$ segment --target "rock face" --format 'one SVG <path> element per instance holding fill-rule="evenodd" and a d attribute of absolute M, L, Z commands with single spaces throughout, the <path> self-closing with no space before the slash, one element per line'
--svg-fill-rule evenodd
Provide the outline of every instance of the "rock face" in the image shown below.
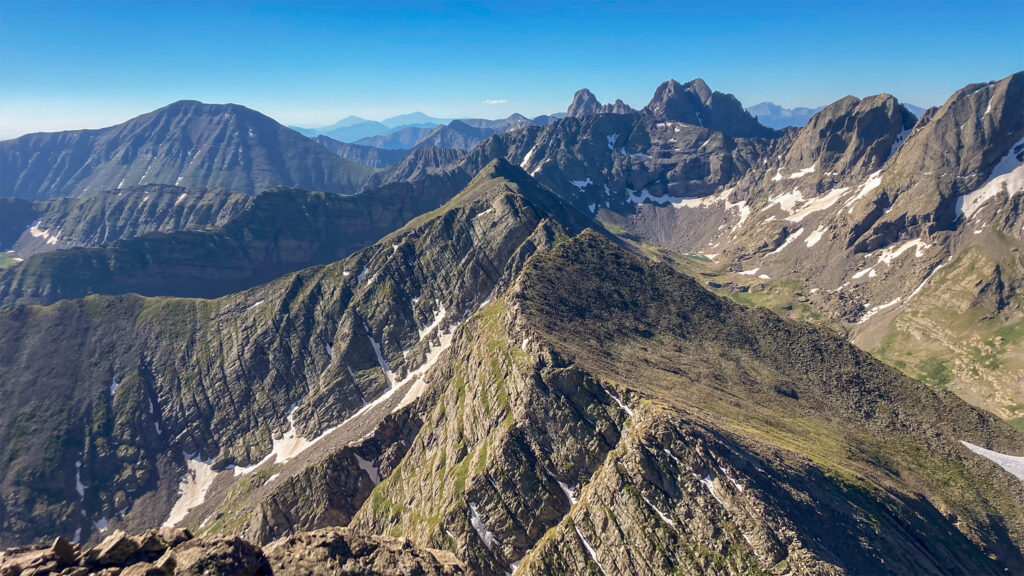
<path fill-rule="evenodd" d="M 341 529 L 325 529 L 284 538 L 265 547 L 265 551 L 274 574 L 283 576 L 331 573 L 336 574 L 415 574 L 445 576 L 453 576 L 471 573 L 453 553 L 441 550 L 418 548 L 408 540 L 363 535 L 351 530 Z"/>
<path fill-rule="evenodd" d="M 682 122 L 712 129 L 733 137 L 772 137 L 773 130 L 761 125 L 747 112 L 733 95 L 712 91 L 702 79 L 698 78 L 683 84 L 671 79 L 659 86 L 649 104 L 643 110 L 659 121 Z"/>
<path fill-rule="evenodd" d="M 45 134 L 32 134 L 0 143 L 0 196 L 40 199 L 83 196 L 93 192 L 146 184 L 162 184 L 199 188 L 222 188 L 232 192 L 251 194 L 281 185 L 341 193 L 357 193 L 363 179 L 372 171 L 369 167 L 344 160 L 315 142 L 259 113 L 238 105 L 216 105 L 190 101 L 181 101 L 116 126 L 101 129 Z"/>
<path fill-rule="evenodd" d="M 12 250 L 14 255 L 22 258 L 63 248 L 100 246 L 157 232 L 170 233 L 186 230 L 198 230 L 225 225 L 249 208 L 252 197 L 215 190 L 197 190 L 165 185 L 145 185 L 116 191 L 98 192 L 83 198 L 63 198 L 32 203 L 34 209 L 10 225 L 13 239 L 0 247 Z"/>
<path fill-rule="evenodd" d="M 577 118 L 594 115 L 600 113 L 601 109 L 601 104 L 590 90 L 584 88 L 579 90 L 575 93 L 572 101 L 566 113 L 567 117 Z"/>
<path fill-rule="evenodd" d="M 238 538 L 194 538 L 188 531 L 159 529 L 134 537 L 118 531 L 93 548 L 83 551 L 77 546 L 58 538 L 50 548 L 12 550 L 0 553 L 0 572 L 14 576 L 52 574 L 73 575 L 99 573 L 122 574 L 128 576 L 206 576 L 214 574 L 251 576 L 333 574 L 396 576 L 411 574 L 430 576 L 456 576 L 470 573 L 464 564 L 449 552 L 419 548 L 404 540 L 361 534 L 342 528 L 298 534 L 273 543 L 262 549 Z"/>
<path fill-rule="evenodd" d="M 408 155 L 410 151 L 406 149 L 399 149 L 391 150 L 342 142 L 325 135 L 315 136 L 316 141 L 329 150 L 347 160 L 365 165 L 375 169 L 382 169 L 396 164 Z"/>
<path fill-rule="evenodd" d="M 242 290 L 295 270 L 337 260 L 395 230 L 414 217 L 451 198 L 465 180 L 440 177 L 415 184 L 395 184 L 350 197 L 288 189 L 271 190 L 252 198 L 188 194 L 180 189 L 110 193 L 79 201 L 59 201 L 71 207 L 45 210 L 14 246 L 30 256 L 19 265 L 0 271 L 0 305 L 49 303 L 94 293 L 214 297 Z M 32 252 L 68 246 L 91 245 L 97 241 L 101 246 L 52 251 L 31 256 Z M 152 229 L 170 228 L 175 231 L 130 237 Z M 74 218 L 76 212 L 88 211 L 90 219 Z"/>
<path fill-rule="evenodd" d="M 567 117 L 582 118 L 599 114 L 629 114 L 635 111 L 620 99 L 618 99 L 613 103 L 601 105 L 595 96 L 587 89 L 582 89 L 576 92 L 566 114 Z M 545 125 L 546 123 L 537 122 L 536 125 Z"/>

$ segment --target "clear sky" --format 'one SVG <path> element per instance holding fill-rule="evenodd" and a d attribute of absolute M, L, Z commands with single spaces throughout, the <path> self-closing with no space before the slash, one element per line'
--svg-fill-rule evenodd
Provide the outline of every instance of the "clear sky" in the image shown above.
<path fill-rule="evenodd" d="M 564 111 L 576 89 L 588 86 L 602 102 L 620 98 L 636 108 L 645 104 L 660 81 L 703 77 L 713 89 L 733 93 L 748 106 L 767 99 L 788 107 L 824 105 L 850 93 L 859 97 L 886 91 L 919 106 L 939 104 L 963 84 L 1000 78 L 1024 68 L 1024 2 L 908 2 L 685 2 L 557 3 L 524 1 L 475 3 L 387 2 L 205 2 L 0 0 L 0 139 L 31 132 L 96 127 L 113 124 L 179 99 L 240 103 L 261 111 L 287 124 L 323 126 L 351 113 L 373 119 L 419 110 L 440 117 L 504 117 L 515 111 L 530 115 Z"/>

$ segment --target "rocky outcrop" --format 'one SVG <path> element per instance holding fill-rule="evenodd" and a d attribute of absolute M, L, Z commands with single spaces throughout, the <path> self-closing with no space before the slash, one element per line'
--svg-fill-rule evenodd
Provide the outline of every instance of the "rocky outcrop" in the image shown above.
<path fill-rule="evenodd" d="M 459 185 L 453 185 L 457 190 L 469 182 L 473 175 L 454 169 L 465 155 L 464 151 L 453 148 L 442 148 L 427 146 L 422 146 L 414 149 L 410 154 L 390 168 L 381 171 L 373 175 L 368 179 L 366 184 L 369 189 L 389 184 L 408 182 L 418 182 L 432 177 L 436 178 L 441 176 Z"/>
<path fill-rule="evenodd" d="M 601 104 L 589 89 L 584 88 L 577 91 L 574 95 L 571 103 L 567 110 L 566 117 L 579 118 L 597 114 L 601 112 Z"/>
<path fill-rule="evenodd" d="M 741 103 L 732 95 L 712 91 L 702 79 L 698 78 L 684 84 L 671 80 L 659 85 L 650 103 L 642 110 L 660 121 L 681 122 L 696 125 L 718 131 L 732 137 L 756 137 L 767 138 L 775 134 L 773 130 L 761 125 L 749 113 L 744 110 Z"/>
<path fill-rule="evenodd" d="M 341 529 L 326 529 L 288 537 L 266 546 L 265 552 L 275 575 L 283 576 L 330 573 L 335 574 L 371 574 L 388 575 L 421 574 L 425 576 L 453 576 L 472 573 L 454 554 L 441 550 L 419 548 L 407 540 L 364 535 L 351 530 Z"/>
<path fill-rule="evenodd" d="M 0 195 L 36 199 L 83 196 L 92 192 L 145 184 L 163 184 L 207 189 L 222 188 L 231 192 L 252 194 L 277 186 L 290 186 L 341 193 L 355 193 L 372 170 L 366 166 L 345 160 L 308 138 L 255 111 L 235 104 L 219 105 L 190 101 L 180 101 L 116 126 L 95 130 L 31 134 L 0 143 Z"/>
<path fill-rule="evenodd" d="M 74 576 L 89 574 L 121 574 L 125 576 L 196 576 L 216 574 L 250 576 L 293 576 L 317 574 L 339 574 L 393 576 L 416 574 L 427 576 L 454 576 L 472 573 L 450 552 L 418 548 L 406 540 L 365 535 L 341 528 L 336 528 L 299 534 L 274 542 L 262 549 L 238 538 L 194 538 L 188 531 L 168 529 L 151 530 L 134 537 L 118 530 L 93 548 L 84 550 L 58 537 L 50 548 L 17 549 L 0 552 L 0 572 L 6 576 L 41 576 L 47 573 Z"/>

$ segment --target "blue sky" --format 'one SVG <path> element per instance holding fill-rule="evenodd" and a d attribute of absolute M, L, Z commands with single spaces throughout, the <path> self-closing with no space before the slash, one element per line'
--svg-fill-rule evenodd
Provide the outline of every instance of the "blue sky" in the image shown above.
<path fill-rule="evenodd" d="M 575 89 L 588 86 L 603 102 L 619 98 L 636 107 L 646 103 L 661 80 L 703 77 L 713 89 L 736 94 L 747 106 L 767 99 L 786 106 L 826 104 L 848 94 L 863 96 L 885 91 L 918 106 L 939 104 L 965 83 L 1001 78 L 1024 67 L 1024 10 L 1020 2 L 640 2 L 606 3 L 490 2 L 486 3 L 308 2 L 70 2 L 0 0 L 0 139 L 29 132 L 107 126 L 182 98 L 245 104 L 288 124 L 324 125 L 350 114 L 376 119 L 416 110 L 443 117 L 503 117 L 513 112 L 535 115 L 565 110 Z"/>

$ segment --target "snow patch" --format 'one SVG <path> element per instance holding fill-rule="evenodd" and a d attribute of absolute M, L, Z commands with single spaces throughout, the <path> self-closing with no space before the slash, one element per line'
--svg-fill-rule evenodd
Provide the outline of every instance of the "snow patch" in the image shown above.
<path fill-rule="evenodd" d="M 753 268 L 753 269 L 745 271 L 738 272 L 739 275 L 748 275 L 752 276 L 757 274 L 759 268 Z"/>
<path fill-rule="evenodd" d="M 854 206 L 857 202 L 867 196 L 872 191 L 879 187 L 882 181 L 881 170 L 878 170 L 870 175 L 866 181 L 858 186 L 856 195 L 845 203 L 844 207 L 848 207 L 848 213 L 852 214 Z"/>
<path fill-rule="evenodd" d="M 589 177 L 585 180 L 578 180 L 570 181 L 570 184 L 578 188 L 580 193 L 584 192 L 587 186 L 593 184 L 592 180 Z"/>
<path fill-rule="evenodd" d="M 167 526 L 173 526 L 183 520 L 189 511 L 203 503 L 207 492 L 212 484 L 217 474 L 212 468 L 212 460 L 202 461 L 193 456 L 187 458 L 187 471 L 179 485 L 179 491 L 180 495 L 163 524 Z"/>
<path fill-rule="evenodd" d="M 59 231 L 55 234 L 51 234 L 49 231 L 38 228 L 39 221 L 36 221 L 28 230 L 31 236 L 39 238 L 43 238 L 47 245 L 56 245 L 58 241 Z"/>
<path fill-rule="evenodd" d="M 1013 146 L 1008 154 L 997 164 L 989 178 L 983 185 L 973 192 L 958 197 L 956 201 L 956 218 L 965 220 L 970 218 L 988 201 L 997 196 L 1005 190 L 1009 197 L 1024 191 L 1024 164 L 1017 160 L 1013 152 L 1024 145 L 1024 137 Z"/>
<path fill-rule="evenodd" d="M 779 253 L 791 244 L 803 234 L 804 230 L 802 227 L 795 232 L 789 235 L 783 243 L 777 248 L 767 255 L 774 255 Z"/>
<path fill-rule="evenodd" d="M 527 170 L 530 162 L 532 159 L 540 144 L 535 145 L 528 151 L 520 165 L 521 169 Z"/>
<path fill-rule="evenodd" d="M 796 179 L 815 172 L 816 164 L 812 164 L 812 166 L 800 170 L 796 172 L 792 173 L 787 177 L 790 179 Z"/>
<path fill-rule="evenodd" d="M 470 514 L 470 521 L 472 526 L 488 550 L 492 549 L 496 541 L 494 535 L 487 528 L 477 510 L 477 503 L 473 502 L 469 502 Z"/>
<path fill-rule="evenodd" d="M 381 481 L 378 468 L 370 461 L 366 460 L 357 454 L 355 456 L 359 467 L 367 473 L 374 486 L 378 485 Z"/>
<path fill-rule="evenodd" d="M 109 392 L 112 398 L 115 394 L 116 390 L 118 386 L 118 382 L 116 381 L 116 377 L 112 377 L 112 379 L 109 388 Z"/>
<path fill-rule="evenodd" d="M 884 262 L 887 266 L 892 264 L 890 263 L 911 248 L 915 248 L 915 257 L 919 258 L 923 256 L 925 250 L 929 249 L 931 245 L 925 243 L 920 239 L 916 239 L 907 242 L 897 247 L 888 247 L 882 250 L 878 257 L 878 263 Z"/>
<path fill-rule="evenodd" d="M 703 484 L 715 499 L 725 508 L 725 503 L 717 493 L 714 483 L 714 477 L 711 472 L 706 475 L 700 479 L 701 484 Z"/>
<path fill-rule="evenodd" d="M 784 219 L 789 221 L 798 222 L 812 214 L 826 209 L 830 207 L 849 191 L 848 187 L 836 188 L 821 196 L 812 199 L 801 206 L 799 210 Z"/>
<path fill-rule="evenodd" d="M 75 491 L 79 494 L 80 498 L 84 498 L 85 491 L 88 487 L 81 482 L 81 469 L 82 463 L 80 460 L 75 463 L 76 470 L 75 477 Z"/>
<path fill-rule="evenodd" d="M 960 441 L 963 445 L 973 452 L 994 462 L 1011 474 L 1019 479 L 1024 480 L 1024 456 L 1013 456 L 1000 453 L 980 447 L 965 441 Z"/>
<path fill-rule="evenodd" d="M 903 299 L 900 297 L 898 297 L 893 300 L 889 302 L 883 304 L 877 305 L 869 309 L 865 315 L 857 322 L 862 324 L 879 312 L 883 310 L 891 307 L 899 303 Z"/>
<path fill-rule="evenodd" d="M 609 150 L 614 151 L 614 147 L 618 137 L 618 133 L 610 135 L 606 137 Z"/>
<path fill-rule="evenodd" d="M 176 206 L 180 204 L 187 198 L 188 194 L 187 193 L 183 193 L 179 195 L 174 204 Z M 179 177 L 179 182 L 181 178 Z"/>
<path fill-rule="evenodd" d="M 474 216 L 473 217 L 474 220 L 478 218 L 487 214 L 495 212 L 493 206 L 492 208 L 488 208 L 488 209 L 478 213 Z"/>
<path fill-rule="evenodd" d="M 912 129 L 905 129 L 898 133 L 891 148 L 889 155 L 890 158 L 900 149 L 912 131 Z"/>
<path fill-rule="evenodd" d="M 411 381 L 412 383 L 402 400 L 396 406 L 394 411 L 400 410 L 420 397 L 426 389 L 425 375 L 437 362 L 443 352 L 449 348 L 453 341 L 458 326 L 451 326 L 447 332 L 438 332 L 439 345 L 435 348 L 431 345 L 428 350 L 423 364 L 408 374 L 404 380 L 395 386 L 400 387 Z M 421 339 L 430 333 L 421 331 Z M 440 315 L 443 319 L 444 310 L 442 306 Z M 437 320 L 435 328 L 441 321 Z"/>
<path fill-rule="evenodd" d="M 633 411 L 616 395 L 612 391 L 605 389 L 606 392 L 625 413 L 629 416 L 633 416 Z"/>
<path fill-rule="evenodd" d="M 779 208 L 792 215 L 794 207 L 804 201 L 804 199 L 798 187 L 790 192 L 781 194 L 775 197 L 769 199 L 769 203 L 761 210 L 763 211 L 768 210 L 773 204 L 778 204 Z"/>
<path fill-rule="evenodd" d="M 628 196 L 627 201 L 638 205 L 648 201 L 661 205 L 668 204 L 672 204 L 676 207 L 681 207 L 685 201 L 695 199 L 689 198 L 675 197 L 666 195 L 656 196 L 652 195 L 645 187 L 638 195 L 635 190 L 626 188 Z"/>
<path fill-rule="evenodd" d="M 816 244 L 821 240 L 826 229 L 819 227 L 810 233 L 805 240 L 806 247 L 812 247 Z"/>

